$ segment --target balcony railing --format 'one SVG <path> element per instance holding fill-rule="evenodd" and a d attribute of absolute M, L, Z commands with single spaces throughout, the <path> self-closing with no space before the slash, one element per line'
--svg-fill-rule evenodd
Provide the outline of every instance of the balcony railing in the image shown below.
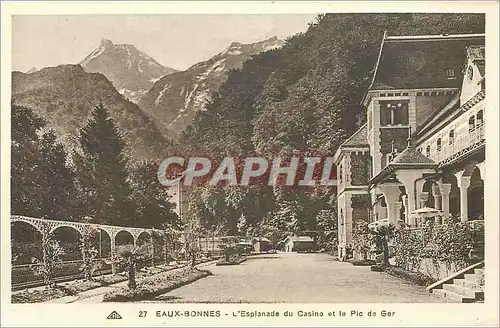
<path fill-rule="evenodd" d="M 447 144 L 443 145 L 441 149 L 437 153 L 431 154 L 431 159 L 432 159 L 441 165 L 446 164 L 461 156 L 470 152 L 474 150 L 483 145 L 485 141 L 484 132 L 484 125 L 480 125 L 471 130 L 470 130 L 468 134 L 456 137 L 452 144 Z"/>

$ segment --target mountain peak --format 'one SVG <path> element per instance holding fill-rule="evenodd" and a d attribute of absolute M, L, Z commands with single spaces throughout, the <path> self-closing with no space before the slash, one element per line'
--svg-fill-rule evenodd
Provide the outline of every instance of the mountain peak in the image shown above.
<path fill-rule="evenodd" d="M 133 102 L 138 102 L 140 98 L 153 84 L 157 80 L 163 76 L 176 72 L 174 69 L 161 65 L 153 58 L 137 49 L 135 46 L 128 44 L 117 44 L 110 40 L 103 38 L 98 46 L 83 60 L 79 63 L 89 72 L 97 72 L 101 73 L 108 78 L 119 92 Z"/>
<path fill-rule="evenodd" d="M 111 40 L 103 38 L 104 39 L 101 39 L 100 45 L 105 46 L 110 46 L 115 44 L 111 41 Z"/>

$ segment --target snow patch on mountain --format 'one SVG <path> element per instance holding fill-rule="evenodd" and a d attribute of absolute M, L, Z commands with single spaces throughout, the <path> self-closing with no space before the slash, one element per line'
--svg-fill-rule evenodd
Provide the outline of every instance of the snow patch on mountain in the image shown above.
<path fill-rule="evenodd" d="M 274 37 L 263 41 L 249 44 L 233 42 L 225 49 L 206 61 L 194 64 L 186 70 L 175 74 L 167 75 L 156 81 L 153 87 L 141 99 L 139 105 L 161 124 L 173 132 L 181 133 L 194 117 L 196 112 L 206 110 L 205 106 L 211 99 L 212 95 L 226 79 L 230 70 L 241 68 L 244 62 L 253 56 L 262 52 L 280 47 L 285 43 Z"/>

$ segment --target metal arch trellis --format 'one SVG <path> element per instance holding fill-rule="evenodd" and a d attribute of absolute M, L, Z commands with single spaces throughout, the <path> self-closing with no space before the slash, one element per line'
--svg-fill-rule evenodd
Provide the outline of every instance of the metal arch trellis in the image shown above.
<path fill-rule="evenodd" d="M 115 242 L 115 238 L 118 233 L 124 231 L 129 232 L 132 236 L 135 244 L 140 234 L 144 232 L 151 236 L 153 231 L 164 233 L 164 231 L 159 229 L 153 229 L 117 226 L 86 223 L 66 221 L 60 221 L 15 215 L 10 217 L 11 223 L 18 222 L 23 222 L 32 226 L 43 234 L 47 231 L 50 233 L 61 227 L 69 227 L 75 229 L 81 234 L 88 228 L 96 228 L 105 231 L 110 236 L 111 242 L 114 246 Z"/>

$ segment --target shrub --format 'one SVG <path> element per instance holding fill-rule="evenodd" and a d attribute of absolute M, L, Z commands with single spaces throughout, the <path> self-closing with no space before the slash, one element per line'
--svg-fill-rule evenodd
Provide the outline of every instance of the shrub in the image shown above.
<path fill-rule="evenodd" d="M 367 260 L 350 260 L 346 262 L 348 262 L 355 266 L 367 266 L 374 265 L 375 263 L 375 261 L 366 259 Z"/>
<path fill-rule="evenodd" d="M 218 261 L 216 265 L 218 266 L 225 265 L 238 265 L 246 260 L 246 257 L 242 256 L 234 256 L 229 258 L 231 259 L 228 261 L 224 260 L 226 259 L 224 258 Z"/>
<path fill-rule="evenodd" d="M 374 265 L 372 265 L 370 269 L 372 270 L 370 271 L 379 272 L 383 272 L 385 268 L 385 266 L 378 264 Z"/>

